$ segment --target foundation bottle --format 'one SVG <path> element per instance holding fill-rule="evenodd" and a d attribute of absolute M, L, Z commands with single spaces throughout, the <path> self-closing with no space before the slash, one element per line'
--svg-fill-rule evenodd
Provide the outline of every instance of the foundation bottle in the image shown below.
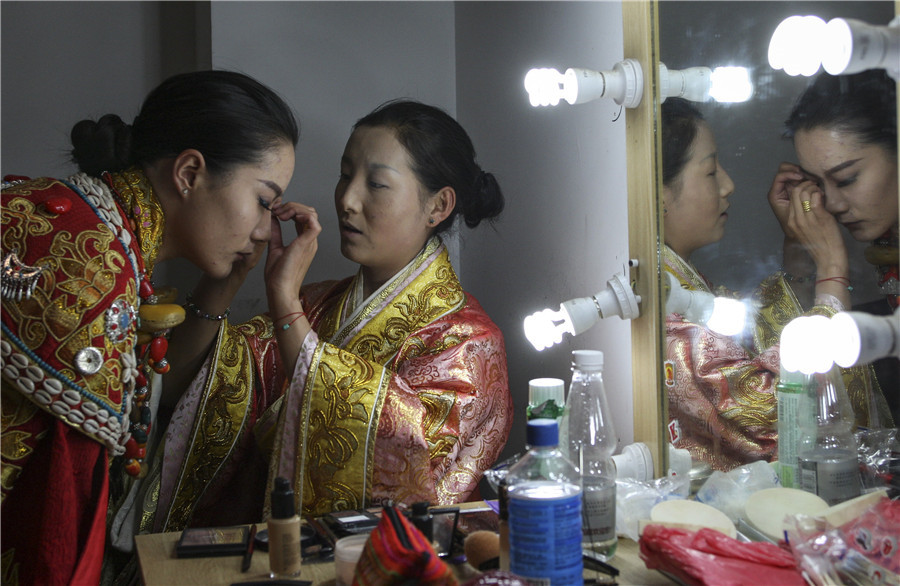
<path fill-rule="evenodd" d="M 288 480 L 282 477 L 276 477 L 271 495 L 271 516 L 268 522 L 268 550 L 270 565 L 270 578 L 295 577 L 301 573 L 301 519 L 295 512 L 294 493 Z"/>

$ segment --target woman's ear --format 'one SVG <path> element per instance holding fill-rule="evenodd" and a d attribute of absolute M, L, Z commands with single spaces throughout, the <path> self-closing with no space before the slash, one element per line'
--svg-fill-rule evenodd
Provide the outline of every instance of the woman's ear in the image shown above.
<path fill-rule="evenodd" d="M 197 187 L 199 177 L 207 172 L 205 160 L 201 152 L 195 149 L 187 149 L 176 156 L 173 163 L 172 174 L 175 187 L 180 196 L 186 196 L 190 194 L 191 190 Z"/>
<path fill-rule="evenodd" d="M 447 186 L 436 192 L 431 198 L 431 209 L 428 216 L 430 224 L 437 225 L 449 217 L 455 207 L 456 201 L 456 197 L 455 190 L 451 187 Z"/>

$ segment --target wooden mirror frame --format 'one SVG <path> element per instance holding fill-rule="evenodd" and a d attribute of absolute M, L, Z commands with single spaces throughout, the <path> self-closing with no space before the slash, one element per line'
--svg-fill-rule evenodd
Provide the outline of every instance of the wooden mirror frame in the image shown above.
<path fill-rule="evenodd" d="M 624 43 L 624 57 L 638 60 L 643 70 L 643 97 L 638 108 L 626 109 L 626 125 L 628 189 L 628 230 L 630 256 L 640 262 L 632 273 L 634 291 L 641 296 L 641 317 L 631 320 L 634 441 L 647 444 L 653 457 L 655 477 L 662 477 L 667 469 L 668 441 L 664 430 L 667 419 L 666 399 L 663 387 L 663 309 L 660 266 L 660 248 L 662 240 L 662 218 L 658 195 L 661 191 L 661 149 L 658 128 L 659 96 L 658 79 L 659 73 L 658 0 L 627 0 L 622 3 Z"/>

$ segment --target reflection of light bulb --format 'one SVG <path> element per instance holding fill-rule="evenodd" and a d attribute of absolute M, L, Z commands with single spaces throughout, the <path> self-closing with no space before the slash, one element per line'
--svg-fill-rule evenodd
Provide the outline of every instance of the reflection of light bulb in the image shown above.
<path fill-rule="evenodd" d="M 716 67 L 710 76 L 710 84 L 709 95 L 718 102 L 745 102 L 753 95 L 753 87 L 747 67 Z"/>
<path fill-rule="evenodd" d="M 526 337 L 537 350 L 542 350 L 560 342 L 564 333 L 577 336 L 586 331 L 602 319 L 616 315 L 623 319 L 631 319 L 639 315 L 640 296 L 636 296 L 624 276 L 617 274 L 607 282 L 607 288 L 590 297 L 577 298 L 563 302 L 558 310 L 545 309 L 526 317 L 523 323 Z"/>
<path fill-rule="evenodd" d="M 719 297 L 715 297 L 713 304 L 713 310 L 707 324 L 710 329 L 726 336 L 733 336 L 737 335 L 743 331 L 746 323 L 747 309 L 746 305 L 741 300 Z"/>
<path fill-rule="evenodd" d="M 821 52 L 820 48 L 826 24 L 824 20 L 816 16 L 791 16 L 780 23 L 773 34 L 769 44 L 768 55 L 770 66 L 775 69 L 782 69 L 791 76 L 801 75 L 812 76 L 818 71 L 821 61 Z"/>
<path fill-rule="evenodd" d="M 839 312 L 831 318 L 831 331 L 830 335 L 834 360 L 838 365 L 846 368 L 858 364 L 868 364 L 880 358 L 891 356 L 900 358 L 900 307 L 893 315 L 883 316 L 876 316 L 861 312 Z"/>
<path fill-rule="evenodd" d="M 711 98 L 719 102 L 744 102 L 752 95 L 753 89 L 748 70 L 743 67 L 719 67 L 713 70 L 707 67 L 694 67 L 681 70 L 670 70 L 664 64 L 660 62 L 660 93 L 662 101 L 669 97 L 678 97 L 697 102 L 703 102 Z"/>
<path fill-rule="evenodd" d="M 834 363 L 830 346 L 830 336 L 832 329 L 829 318 L 819 315 L 798 317 L 787 324 L 781 334 L 780 344 L 781 362 L 784 368 L 790 371 L 806 374 L 829 372 Z"/>
<path fill-rule="evenodd" d="M 900 69 L 900 24 L 888 26 L 874 26 L 858 20 L 834 18 L 825 26 L 821 60 L 823 68 L 831 75 L 858 73 L 871 68 L 885 68 L 892 72 Z"/>
<path fill-rule="evenodd" d="M 790 75 L 812 76 L 816 74 L 821 66 L 830 74 L 835 75 L 856 73 L 870 69 L 885 68 L 896 80 L 900 75 L 900 17 L 887 26 L 870 25 L 858 20 L 837 18 L 827 22 L 816 16 L 791 16 L 780 23 L 771 37 L 768 54 L 770 66 L 775 69 L 782 69 Z"/>
<path fill-rule="evenodd" d="M 717 297 L 712 294 L 704 291 L 693 291 L 682 288 L 676 277 L 667 271 L 668 283 L 665 308 L 667 313 L 676 313 L 682 316 L 688 322 L 705 325 L 709 329 L 722 335 L 733 336 L 743 331 L 746 324 L 748 311 L 747 305 L 741 300 Z"/>

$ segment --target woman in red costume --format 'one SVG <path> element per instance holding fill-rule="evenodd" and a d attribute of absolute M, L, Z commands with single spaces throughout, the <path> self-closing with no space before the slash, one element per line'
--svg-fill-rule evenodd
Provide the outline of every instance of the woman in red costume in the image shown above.
<path fill-rule="evenodd" d="M 453 118 L 437 108 L 411 101 L 397 101 L 382 106 L 356 123 L 343 155 L 334 200 L 340 224 L 342 254 L 360 265 L 356 274 L 339 281 L 304 284 L 306 273 L 315 254 L 319 223 L 312 207 L 286 202 L 273 209 L 276 220 L 292 221 L 299 236 L 283 244 L 281 227 L 274 223 L 265 272 L 270 313 L 240 325 L 196 323 L 189 344 L 202 367 L 180 400 L 166 437 L 166 456 L 159 479 L 158 502 L 145 501 L 145 510 L 155 510 L 154 530 L 175 530 L 187 525 L 258 521 L 264 516 L 266 477 L 248 487 L 248 471 L 268 470 L 269 484 L 276 475 L 291 479 L 306 514 L 366 507 L 384 502 L 450 504 L 466 500 L 505 445 L 513 415 L 502 334 L 473 297 L 462 289 L 441 236 L 458 219 L 473 227 L 500 214 L 504 202 L 495 178 L 479 168 L 469 136 Z M 205 275 L 196 289 L 193 300 L 210 313 L 223 313 L 235 292 Z M 250 384 L 239 388 L 229 381 L 242 380 L 245 373 Z"/>
<path fill-rule="evenodd" d="M 151 431 L 152 380 L 167 369 L 167 331 L 185 318 L 172 293 L 154 290 L 151 279 L 155 265 L 171 258 L 186 258 L 209 276 L 242 281 L 270 239 L 271 211 L 292 178 L 298 127 L 289 107 L 272 91 L 243 74 L 209 70 L 170 77 L 149 94 L 131 126 L 114 115 L 79 123 L 72 129 L 73 157 L 81 172 L 65 179 L 9 177 L 2 190 L 2 437 L 2 580 L 4 584 L 98 584 L 105 546 L 108 502 L 127 494 L 126 472 L 137 478 L 145 474 L 146 444 Z"/>

